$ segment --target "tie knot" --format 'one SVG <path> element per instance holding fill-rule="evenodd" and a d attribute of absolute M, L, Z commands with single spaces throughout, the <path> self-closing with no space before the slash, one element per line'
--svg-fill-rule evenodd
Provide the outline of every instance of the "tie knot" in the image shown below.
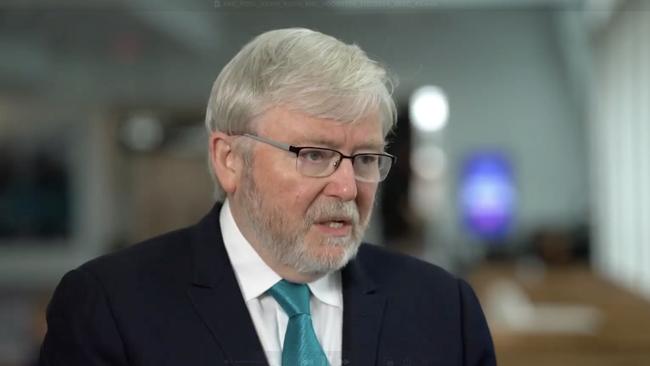
<path fill-rule="evenodd" d="M 281 280 L 272 287 L 269 292 L 281 306 L 287 315 L 290 317 L 300 314 L 310 314 L 309 297 L 309 289 L 307 285 L 303 284 L 298 284 L 286 281 L 287 280 Z"/>

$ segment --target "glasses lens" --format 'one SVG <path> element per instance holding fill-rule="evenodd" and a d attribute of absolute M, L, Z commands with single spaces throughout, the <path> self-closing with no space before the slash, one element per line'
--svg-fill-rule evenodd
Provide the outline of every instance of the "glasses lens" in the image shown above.
<path fill-rule="evenodd" d="M 336 168 L 336 164 L 339 159 L 339 153 L 333 150 L 313 148 L 306 148 L 299 151 L 297 162 L 298 171 L 304 175 L 314 177 L 322 177 L 331 174 Z"/>
<path fill-rule="evenodd" d="M 355 156 L 354 163 L 355 174 L 358 179 L 369 182 L 378 182 L 385 179 L 392 165 L 392 158 L 388 156 L 379 154 L 360 154 Z"/>
<path fill-rule="evenodd" d="M 335 150 L 315 148 L 302 148 L 298 154 L 297 165 L 298 171 L 305 176 L 316 177 L 323 177 L 328 176 L 336 170 L 338 164 L 341 159 L 341 154 Z M 356 178 L 361 181 L 370 182 L 378 182 L 385 179 L 391 167 L 393 160 L 390 156 L 381 154 L 359 154 L 354 156 L 353 163 Z"/>

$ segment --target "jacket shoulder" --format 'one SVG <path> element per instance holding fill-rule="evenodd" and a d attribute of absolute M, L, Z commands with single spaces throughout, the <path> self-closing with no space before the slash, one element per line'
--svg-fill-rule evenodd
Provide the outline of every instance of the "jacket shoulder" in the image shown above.
<path fill-rule="evenodd" d="M 182 273 L 179 269 L 190 265 L 191 257 L 191 228 L 183 228 L 131 245 L 127 247 L 91 260 L 79 266 L 77 270 L 89 273 L 102 282 L 121 282 L 118 280 L 130 281 L 146 277 L 154 279 L 154 275 L 173 278 Z"/>
<path fill-rule="evenodd" d="M 457 286 L 458 278 L 446 270 L 436 265 L 414 257 L 392 251 L 389 249 L 375 245 L 367 244 L 363 244 L 360 248 L 357 258 L 360 264 L 366 272 L 370 274 L 372 278 L 380 282 L 389 283 L 396 281 L 402 282 L 410 280 L 422 282 L 432 282 Z"/>

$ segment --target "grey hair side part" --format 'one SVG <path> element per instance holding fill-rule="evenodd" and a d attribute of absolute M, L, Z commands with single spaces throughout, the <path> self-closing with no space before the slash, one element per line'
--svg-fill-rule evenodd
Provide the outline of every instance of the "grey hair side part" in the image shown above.
<path fill-rule="evenodd" d="M 223 69 L 214 83 L 208 103 L 205 122 L 208 132 L 220 131 L 229 134 L 255 133 L 251 124 L 254 118 L 273 106 L 283 105 L 317 118 L 331 119 L 343 122 L 354 122 L 374 112 L 380 116 L 385 137 L 393 128 L 396 120 L 396 107 L 391 95 L 395 84 L 383 67 L 369 58 L 358 46 L 346 44 L 333 37 L 304 28 L 290 28 L 271 31 L 261 34 L 245 45 Z M 226 197 L 214 174 L 212 164 L 208 163 L 215 186 L 215 199 L 222 200 Z"/>

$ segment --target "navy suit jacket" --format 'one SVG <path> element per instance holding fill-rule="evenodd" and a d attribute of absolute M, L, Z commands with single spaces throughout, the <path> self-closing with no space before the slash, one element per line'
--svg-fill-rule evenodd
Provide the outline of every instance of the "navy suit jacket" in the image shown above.
<path fill-rule="evenodd" d="M 218 215 L 221 206 L 217 206 L 195 226 L 172 232 L 89 262 L 65 275 L 53 295 L 47 311 L 48 331 L 41 349 L 40 366 L 186 366 L 249 365 L 266 364 L 266 359 L 223 244 Z M 344 309 L 343 316 L 343 365 L 402 365 L 471 366 L 496 364 L 492 341 L 478 301 L 468 284 L 439 268 L 413 258 L 390 253 L 378 247 L 364 244 L 356 257 L 342 271 Z"/>

